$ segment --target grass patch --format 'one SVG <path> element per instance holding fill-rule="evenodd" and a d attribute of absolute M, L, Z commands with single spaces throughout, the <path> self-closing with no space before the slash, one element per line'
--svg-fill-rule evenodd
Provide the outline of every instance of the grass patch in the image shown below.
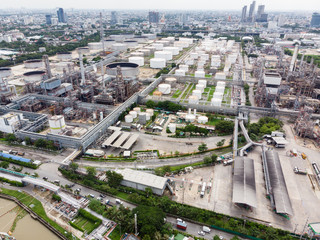
<path fill-rule="evenodd" d="M 181 99 L 185 99 L 193 84 L 191 84 L 189 83 L 181 98 Z"/>
<path fill-rule="evenodd" d="M 149 95 L 152 96 L 154 95 L 152 94 L 156 91 L 157 91 L 158 88 L 156 88 L 150 92 Z"/>
<path fill-rule="evenodd" d="M 176 89 L 176 91 L 173 95 L 172 97 L 175 98 L 177 98 L 181 95 L 182 91 L 178 89 L 177 91 Z"/>
<path fill-rule="evenodd" d="M 215 86 L 211 86 L 211 88 L 209 92 L 208 102 L 209 100 L 210 102 L 213 97 L 213 95 L 215 91 Z"/>
<path fill-rule="evenodd" d="M 85 231 L 89 232 L 92 228 L 93 230 L 95 226 L 95 223 L 81 216 L 78 216 L 73 223 L 73 224 L 77 226 L 77 229 L 83 232 Z"/>
<path fill-rule="evenodd" d="M 111 233 L 108 237 L 112 240 L 120 240 L 121 236 L 120 232 L 120 228 L 118 224 L 116 227 Z"/>

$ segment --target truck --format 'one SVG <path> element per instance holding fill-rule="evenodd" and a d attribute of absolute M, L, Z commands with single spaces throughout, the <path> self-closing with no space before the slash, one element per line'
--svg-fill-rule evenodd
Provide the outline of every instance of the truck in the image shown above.
<path fill-rule="evenodd" d="M 203 198 L 205 194 L 206 185 L 205 181 L 202 186 L 201 193 L 200 192 L 200 197 Z"/>
<path fill-rule="evenodd" d="M 177 221 L 177 228 L 182 230 L 186 230 L 187 226 L 188 225 L 184 222 L 186 221 Z"/>
<path fill-rule="evenodd" d="M 223 165 L 225 166 L 230 165 L 235 161 L 232 159 L 228 160 L 223 161 Z"/>
<path fill-rule="evenodd" d="M 302 169 L 300 169 L 296 166 L 295 165 L 294 169 L 293 169 L 296 174 L 307 175 L 307 171 Z"/>
<path fill-rule="evenodd" d="M 203 226 L 202 231 L 206 233 L 210 233 L 211 229 L 208 227 L 207 226 Z"/>

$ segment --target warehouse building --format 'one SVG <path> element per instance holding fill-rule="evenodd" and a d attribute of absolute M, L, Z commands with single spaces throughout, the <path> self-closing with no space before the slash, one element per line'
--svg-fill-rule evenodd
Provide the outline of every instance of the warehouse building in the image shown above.
<path fill-rule="evenodd" d="M 123 177 L 123 181 L 122 179 L 121 185 L 133 188 L 140 190 L 145 191 L 146 188 L 151 188 L 153 193 L 157 195 L 163 195 L 165 189 L 168 188 L 172 195 L 173 191 L 168 183 L 166 178 L 157 176 L 149 173 L 129 169 L 125 169 L 123 170 L 117 170 L 117 173 L 121 174 Z"/>

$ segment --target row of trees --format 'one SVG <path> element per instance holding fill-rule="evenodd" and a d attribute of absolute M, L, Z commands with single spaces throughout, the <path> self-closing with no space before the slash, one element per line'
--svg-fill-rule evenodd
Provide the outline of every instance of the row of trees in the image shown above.
<path fill-rule="evenodd" d="M 158 108 L 166 111 L 177 112 L 180 110 L 185 110 L 185 108 L 184 107 L 180 105 L 169 101 L 165 101 L 161 102 L 162 101 L 157 102 L 157 103 L 151 100 L 148 100 L 146 103 L 146 107 L 149 108 Z"/>
<path fill-rule="evenodd" d="M 250 137 L 253 141 L 255 141 L 262 137 L 263 135 L 267 134 L 271 134 L 272 131 L 278 131 L 282 130 L 283 122 L 278 119 L 270 117 L 264 117 L 259 119 L 258 123 L 253 123 L 248 126 L 248 133 Z"/>
<path fill-rule="evenodd" d="M 251 103 L 249 97 L 249 88 L 250 88 L 248 84 L 245 84 L 244 87 L 245 94 L 246 98 L 246 102 L 245 105 L 247 106 L 251 106 Z"/>
<path fill-rule="evenodd" d="M 192 124 L 189 124 L 183 128 L 178 128 L 176 131 L 176 136 L 180 136 L 185 133 L 190 133 L 190 135 L 199 134 L 203 136 L 207 136 L 209 132 L 209 130 L 208 129 L 199 127 Z"/>
<path fill-rule="evenodd" d="M 233 133 L 234 127 L 234 123 L 233 121 L 229 121 L 223 120 L 221 121 L 220 121 L 216 124 L 215 129 L 218 133 L 218 134 L 223 135 L 229 135 Z"/>

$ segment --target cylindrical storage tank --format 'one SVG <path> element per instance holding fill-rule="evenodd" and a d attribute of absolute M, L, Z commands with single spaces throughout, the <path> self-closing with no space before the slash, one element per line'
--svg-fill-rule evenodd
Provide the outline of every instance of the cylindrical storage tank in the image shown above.
<path fill-rule="evenodd" d="M 169 123 L 168 127 L 170 132 L 173 133 L 177 132 L 176 131 L 176 124 L 172 123 Z"/>
<path fill-rule="evenodd" d="M 208 121 L 208 117 L 204 116 L 200 116 L 198 119 L 198 123 L 203 124 L 207 123 Z"/>
<path fill-rule="evenodd" d="M 221 81 L 218 81 L 217 83 L 217 87 L 222 86 L 220 87 L 225 87 L 226 83 Z"/>
<path fill-rule="evenodd" d="M 149 33 L 142 34 L 143 38 L 145 36 L 146 37 L 150 40 L 152 40 L 156 39 L 156 34 L 150 33 Z"/>
<path fill-rule="evenodd" d="M 32 60 L 28 60 L 24 61 L 24 64 L 25 68 L 30 69 L 43 68 L 44 66 L 44 64 L 42 60 L 40 59 L 34 59 Z"/>
<path fill-rule="evenodd" d="M 152 109 L 146 109 L 146 113 L 147 113 L 151 116 L 155 115 L 154 114 L 154 110 Z"/>
<path fill-rule="evenodd" d="M 162 58 L 166 59 L 166 61 L 172 60 L 172 53 L 168 51 L 156 51 L 154 54 L 155 58 Z"/>
<path fill-rule="evenodd" d="M 116 43 L 112 45 L 112 49 L 115 51 L 125 51 L 126 50 L 128 46 L 125 44 L 120 43 Z"/>
<path fill-rule="evenodd" d="M 149 56 L 151 53 L 152 52 L 148 49 L 142 49 L 138 51 L 140 52 L 144 55 L 142 56 Z"/>
<path fill-rule="evenodd" d="M 179 48 L 177 47 L 164 47 L 163 50 L 165 51 L 169 51 L 173 54 L 171 55 L 175 55 L 174 56 L 179 54 Z"/>
<path fill-rule="evenodd" d="M 163 50 L 163 46 L 164 48 L 163 44 L 158 43 L 154 43 L 152 46 L 154 47 L 156 51 L 161 50 Z"/>
<path fill-rule="evenodd" d="M 147 121 L 150 120 L 151 116 L 150 117 L 149 113 L 146 113 L 146 119 Z"/>
<path fill-rule="evenodd" d="M 114 44 L 116 43 L 115 40 L 111 39 L 106 39 L 108 40 L 104 40 L 104 46 L 108 48 L 109 48 Z"/>
<path fill-rule="evenodd" d="M 147 118 L 147 114 L 145 112 L 141 112 L 137 115 L 139 115 L 139 123 L 142 124 L 146 124 Z"/>
<path fill-rule="evenodd" d="M 205 86 L 206 89 L 207 85 L 207 80 L 200 80 L 199 79 L 198 84 L 201 84 Z"/>
<path fill-rule="evenodd" d="M 150 50 L 150 53 L 154 53 L 156 50 L 157 49 L 153 46 L 147 46 L 143 49 L 147 49 Z M 161 49 L 160 48 L 160 50 L 161 50 Z"/>
<path fill-rule="evenodd" d="M 139 43 L 144 43 L 148 41 L 148 38 L 144 36 L 134 36 L 134 38 L 133 39 Z"/>
<path fill-rule="evenodd" d="M 203 71 L 196 71 L 195 73 L 195 77 L 205 77 L 205 72 Z"/>
<path fill-rule="evenodd" d="M 52 134 L 57 134 L 61 133 L 63 129 L 65 129 L 66 126 L 64 116 L 60 115 L 56 115 L 49 118 L 49 124 L 50 130 Z"/>
<path fill-rule="evenodd" d="M 195 59 L 199 58 L 198 57 L 198 53 L 194 52 L 192 53 L 190 53 L 190 58 Z"/>
<path fill-rule="evenodd" d="M 196 116 L 192 114 L 187 114 L 185 119 L 187 123 L 188 122 L 194 122 L 196 120 Z"/>
<path fill-rule="evenodd" d="M 1 78 L 5 78 L 11 76 L 12 72 L 11 68 L 7 67 L 1 67 L 0 70 L 0 76 Z"/>
<path fill-rule="evenodd" d="M 215 92 L 217 92 L 224 93 L 225 87 L 223 86 L 218 86 L 215 88 Z"/>
<path fill-rule="evenodd" d="M 63 71 L 63 69 L 68 69 L 68 65 L 71 65 L 73 69 L 74 63 L 72 62 L 58 62 L 60 63 L 56 63 L 55 66 L 56 71 Z"/>
<path fill-rule="evenodd" d="M 144 53 L 142 52 L 134 52 L 130 53 L 131 56 L 136 57 L 143 57 L 144 55 Z"/>
<path fill-rule="evenodd" d="M 199 104 L 199 98 L 196 96 L 189 96 L 188 100 L 189 104 Z"/>
<path fill-rule="evenodd" d="M 169 41 L 161 40 L 155 42 L 158 43 L 163 44 L 163 46 L 167 46 L 171 43 Z"/>
<path fill-rule="evenodd" d="M 177 79 L 172 77 L 169 77 L 165 79 L 165 83 L 170 85 L 171 87 L 175 87 L 177 82 Z"/>
<path fill-rule="evenodd" d="M 125 43 L 127 46 L 127 47 L 131 48 L 129 47 L 134 47 L 138 46 L 138 42 L 134 40 L 128 40 L 124 41 L 124 45 Z"/>
<path fill-rule="evenodd" d="M 138 114 L 136 111 L 130 111 L 129 113 L 133 118 L 137 118 Z"/>
<path fill-rule="evenodd" d="M 36 82 L 41 81 L 43 80 L 45 75 L 46 75 L 45 71 L 30 71 L 32 72 L 27 72 L 23 74 L 24 78 L 24 81 L 27 83 L 32 83 Z"/>
<path fill-rule="evenodd" d="M 216 98 L 212 98 L 211 101 L 211 105 L 217 107 L 221 107 L 222 99 Z"/>
<path fill-rule="evenodd" d="M 89 47 L 79 47 L 78 49 L 77 47 L 77 52 L 80 53 L 85 54 L 90 53 L 90 51 Z"/>
<path fill-rule="evenodd" d="M 223 98 L 223 94 L 224 93 L 220 92 L 215 91 L 213 95 L 213 98 L 217 98 L 222 99 Z"/>
<path fill-rule="evenodd" d="M 166 60 L 163 58 L 152 58 L 154 59 L 150 59 L 150 67 L 153 68 L 159 69 L 160 68 L 164 68 L 166 65 Z"/>
<path fill-rule="evenodd" d="M 57 58 L 62 61 L 67 61 L 72 60 L 72 53 L 70 52 L 61 52 L 57 53 Z"/>
<path fill-rule="evenodd" d="M 196 90 L 200 90 L 202 94 L 204 92 L 205 86 L 201 84 L 197 84 L 196 86 Z"/>
<path fill-rule="evenodd" d="M 129 114 L 125 116 L 125 121 L 126 123 L 130 123 L 133 122 L 133 116 Z"/>
<path fill-rule="evenodd" d="M 88 46 L 90 50 L 101 50 L 102 48 L 102 43 L 100 42 L 90 42 L 92 43 L 88 43 Z"/>
<path fill-rule="evenodd" d="M 137 107 L 133 108 L 133 111 L 137 112 L 139 114 L 141 112 L 141 108 L 140 107 Z"/>
<path fill-rule="evenodd" d="M 142 57 L 129 57 L 128 59 L 130 63 L 134 63 L 140 65 L 138 66 L 143 66 L 144 64 L 144 58 Z"/>
<path fill-rule="evenodd" d="M 202 98 L 202 92 L 199 90 L 193 90 L 192 93 L 193 96 L 197 96 L 199 100 L 200 99 Z"/>
<path fill-rule="evenodd" d="M 209 59 L 209 54 L 202 54 L 201 53 L 200 58 L 206 61 L 210 60 Z"/>
<path fill-rule="evenodd" d="M 189 68 L 189 66 L 187 65 L 179 65 L 179 69 L 184 70 L 186 72 L 188 72 Z"/>
<path fill-rule="evenodd" d="M 175 75 L 180 76 L 185 76 L 185 70 L 179 69 L 178 69 L 175 71 Z"/>
<path fill-rule="evenodd" d="M 139 65 L 135 63 L 125 62 L 117 62 L 109 64 L 106 67 L 106 72 L 108 75 L 115 76 L 117 75 L 117 67 L 120 66 L 122 74 L 125 77 L 137 77 L 139 73 Z"/>
<path fill-rule="evenodd" d="M 159 84 L 158 86 L 158 90 L 163 94 L 170 94 L 171 90 L 171 86 L 168 84 Z"/>

